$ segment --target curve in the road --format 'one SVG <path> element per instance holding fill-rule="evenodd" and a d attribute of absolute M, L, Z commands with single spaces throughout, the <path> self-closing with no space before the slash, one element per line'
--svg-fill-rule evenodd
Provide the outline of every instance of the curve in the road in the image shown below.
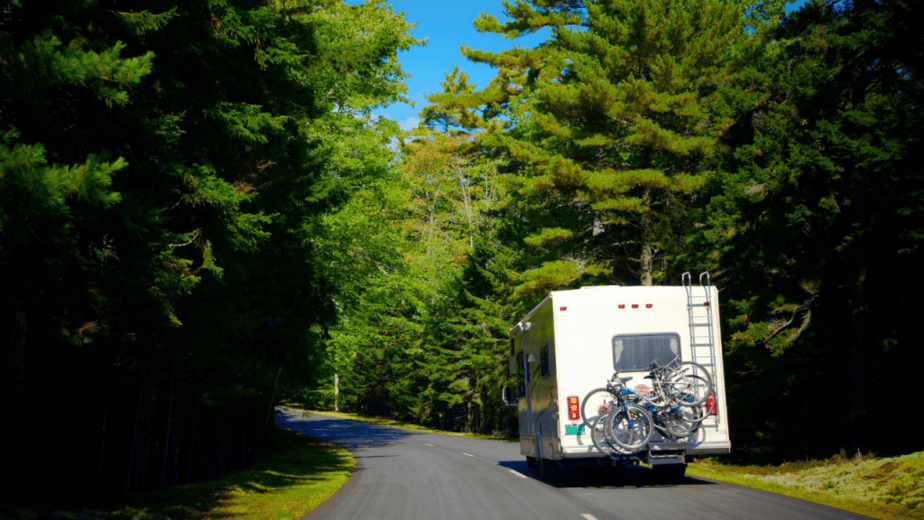
<path fill-rule="evenodd" d="M 306 417 L 300 412 L 280 410 L 276 420 L 278 425 L 335 443 L 349 449 L 358 463 L 348 482 L 329 500 L 304 516 L 301 520 L 338 519 L 475 519 L 534 520 L 547 518 L 585 520 L 627 519 L 735 519 L 746 518 L 784 519 L 866 518 L 848 512 L 789 497 L 709 480 L 688 477 L 675 486 L 654 485 L 650 469 L 639 467 L 571 470 L 561 478 L 541 480 L 520 455 L 518 444 L 417 432 L 315 414 Z"/>

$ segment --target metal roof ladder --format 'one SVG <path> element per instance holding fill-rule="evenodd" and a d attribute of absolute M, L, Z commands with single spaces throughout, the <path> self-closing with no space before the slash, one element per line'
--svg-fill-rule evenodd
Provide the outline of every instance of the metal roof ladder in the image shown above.
<path fill-rule="evenodd" d="M 717 305 L 718 301 L 711 301 L 711 280 L 708 272 L 702 272 L 699 276 L 699 288 L 692 286 L 692 277 L 689 271 L 682 274 L 682 282 L 686 291 L 689 321 L 690 342 L 692 361 L 704 366 L 708 370 L 714 385 L 717 384 L 716 371 L 716 349 L 714 332 L 715 328 L 712 308 Z M 719 415 L 716 415 L 716 425 L 719 420 Z"/>

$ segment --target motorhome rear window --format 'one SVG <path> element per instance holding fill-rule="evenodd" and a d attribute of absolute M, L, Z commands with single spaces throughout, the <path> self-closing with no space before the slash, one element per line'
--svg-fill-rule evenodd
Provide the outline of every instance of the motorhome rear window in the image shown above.
<path fill-rule="evenodd" d="M 670 362 L 680 355 L 680 339 L 677 333 L 662 333 L 660 334 L 645 334 L 621 335 L 613 337 L 614 366 L 617 371 L 647 371 L 653 362 L 664 365 Z"/>

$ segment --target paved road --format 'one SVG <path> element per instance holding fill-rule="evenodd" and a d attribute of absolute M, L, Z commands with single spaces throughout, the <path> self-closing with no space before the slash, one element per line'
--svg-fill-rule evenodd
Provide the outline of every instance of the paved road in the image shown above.
<path fill-rule="evenodd" d="M 770 493 L 704 479 L 688 477 L 673 485 L 655 485 L 649 468 L 630 467 L 615 475 L 612 471 L 572 471 L 560 480 L 540 480 L 537 473 L 527 467 L 517 444 L 415 432 L 315 414 L 305 418 L 302 413 L 281 410 L 276 424 L 336 443 L 350 450 L 357 462 L 356 468 L 346 485 L 329 500 L 300 520 L 339 519 L 498 519 L 511 520 L 564 519 L 585 520 L 626 519 L 787 519 L 826 519 L 867 518 L 840 510 Z"/>

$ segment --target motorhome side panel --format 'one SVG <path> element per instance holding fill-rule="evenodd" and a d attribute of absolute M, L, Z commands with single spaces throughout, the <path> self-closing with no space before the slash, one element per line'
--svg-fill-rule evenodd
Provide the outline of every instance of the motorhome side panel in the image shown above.
<path fill-rule="evenodd" d="M 554 348 L 554 324 L 552 310 L 552 299 L 548 298 L 523 320 L 525 331 L 523 342 L 524 376 L 526 391 L 525 399 L 520 401 L 520 427 L 521 451 L 523 455 L 536 458 L 554 458 L 559 450 L 559 445 L 556 435 L 558 420 L 557 408 L 555 404 L 556 394 Z"/>

